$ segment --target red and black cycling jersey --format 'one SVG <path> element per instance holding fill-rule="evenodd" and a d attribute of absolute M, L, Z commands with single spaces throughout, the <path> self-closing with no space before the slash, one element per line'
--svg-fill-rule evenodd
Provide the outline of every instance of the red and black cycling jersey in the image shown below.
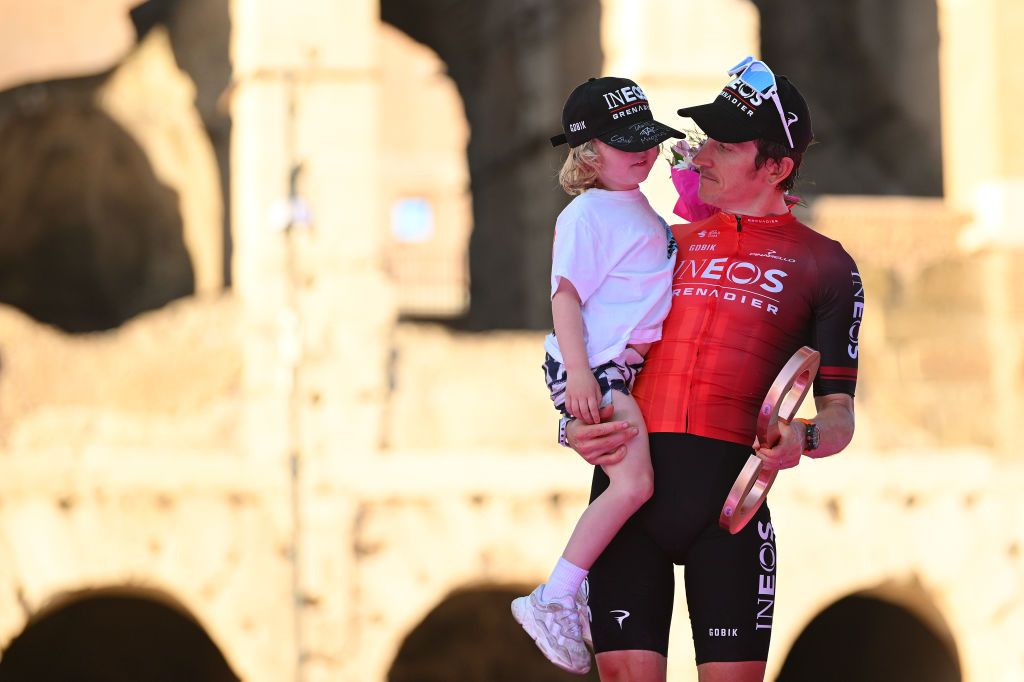
<path fill-rule="evenodd" d="M 633 391 L 650 432 L 686 433 L 750 445 L 754 439 L 757 414 L 767 392 L 783 365 L 801 346 L 808 345 L 821 353 L 821 365 L 813 387 L 816 396 L 840 393 L 854 395 L 858 362 L 858 335 L 864 307 L 863 289 L 857 266 L 842 246 L 799 222 L 790 214 L 761 217 L 738 216 L 722 212 L 697 223 L 672 227 L 679 248 L 672 286 L 672 305 L 663 327 L 662 340 L 651 348 Z"/>

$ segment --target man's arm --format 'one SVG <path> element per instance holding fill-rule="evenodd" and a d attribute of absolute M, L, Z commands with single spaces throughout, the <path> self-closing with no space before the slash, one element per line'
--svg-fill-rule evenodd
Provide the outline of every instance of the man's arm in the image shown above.
<path fill-rule="evenodd" d="M 856 382 L 859 351 L 856 338 L 864 312 L 864 289 L 856 263 L 841 247 L 833 246 L 819 254 L 821 267 L 820 290 L 815 293 L 814 324 L 810 345 L 821 353 L 821 362 L 814 386 L 825 394 L 814 398 L 818 413 L 813 419 L 819 430 L 819 446 L 807 455 L 814 458 L 826 457 L 838 453 L 848 445 L 854 434 L 854 403 L 852 395 Z M 758 448 L 757 453 L 768 469 L 782 469 L 799 465 L 807 426 L 795 419 L 792 424 L 779 423 L 780 441 L 772 448 Z"/>
<path fill-rule="evenodd" d="M 812 420 L 818 425 L 819 433 L 819 446 L 807 455 L 812 458 L 821 458 L 830 456 L 838 453 L 847 447 L 852 440 L 855 428 L 854 405 L 853 397 L 844 393 L 827 395 L 815 398 L 815 403 L 818 413 Z M 801 428 L 800 441 L 803 442 L 803 424 L 799 423 Z"/>
<path fill-rule="evenodd" d="M 833 455 L 841 451 L 851 442 L 855 426 L 853 397 L 844 393 L 837 393 L 814 398 L 818 412 L 812 420 L 819 428 L 819 445 L 814 451 L 807 453 L 810 458 L 821 458 Z M 772 448 L 759 447 L 756 454 L 765 462 L 765 467 L 770 470 L 790 468 L 799 464 L 803 451 L 806 426 L 801 422 L 795 420 L 790 424 L 779 421 L 780 441 Z"/>

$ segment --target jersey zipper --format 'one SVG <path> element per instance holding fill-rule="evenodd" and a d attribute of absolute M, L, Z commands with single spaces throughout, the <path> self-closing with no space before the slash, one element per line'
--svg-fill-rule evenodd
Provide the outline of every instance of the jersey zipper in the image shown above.
<path fill-rule="evenodd" d="M 702 326 L 697 336 L 696 349 L 694 355 L 693 365 L 689 373 L 689 383 L 687 387 L 687 403 L 685 425 L 685 432 L 690 434 L 690 427 L 689 420 L 692 403 L 693 382 L 700 355 L 700 350 L 703 346 L 705 336 L 717 309 L 719 298 L 715 296 L 708 304 Z M 737 236 L 735 249 L 732 259 L 738 258 L 741 252 L 742 230 L 741 216 L 735 215 L 736 221 Z"/>
<path fill-rule="evenodd" d="M 739 258 L 742 250 L 741 245 L 743 236 L 741 218 L 738 214 L 736 217 L 737 226 L 737 230 L 736 251 L 733 258 Z"/>
<path fill-rule="evenodd" d="M 695 340 L 695 348 L 692 363 L 687 373 L 688 377 L 688 381 L 686 389 L 686 394 L 684 428 L 684 433 L 690 433 L 690 415 L 693 404 L 693 385 L 705 337 L 711 324 L 711 321 L 717 308 L 718 297 L 712 297 L 706 307 L 703 322 Z"/>
<path fill-rule="evenodd" d="M 690 433 L 690 414 L 693 403 L 693 383 L 705 337 L 718 306 L 718 297 L 712 297 L 705 309 L 705 313 L 701 328 L 698 333 L 695 342 L 695 349 L 692 363 L 687 373 L 689 378 L 686 390 L 686 403 L 684 423 L 684 433 Z M 738 234 L 742 228 L 739 215 L 736 216 Z M 737 241 L 737 255 L 739 251 L 739 235 Z"/>

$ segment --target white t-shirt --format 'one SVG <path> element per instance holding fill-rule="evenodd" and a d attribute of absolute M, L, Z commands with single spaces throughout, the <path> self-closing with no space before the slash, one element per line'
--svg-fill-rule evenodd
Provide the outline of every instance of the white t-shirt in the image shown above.
<path fill-rule="evenodd" d="M 669 229 L 639 189 L 614 191 L 592 188 L 577 197 L 561 212 L 556 222 L 551 279 L 552 297 L 563 277 L 572 283 L 581 298 L 584 335 L 590 368 L 596 367 L 617 357 L 629 343 L 648 343 L 661 339 L 661 326 L 671 304 L 671 283 L 675 260 L 669 252 Z M 563 361 L 554 333 L 545 338 L 545 350 L 559 362 Z"/>

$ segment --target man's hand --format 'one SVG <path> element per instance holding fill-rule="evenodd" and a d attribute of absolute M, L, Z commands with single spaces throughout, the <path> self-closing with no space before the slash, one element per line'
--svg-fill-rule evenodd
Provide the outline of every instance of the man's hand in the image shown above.
<path fill-rule="evenodd" d="M 638 434 L 639 430 L 625 421 L 605 421 L 591 425 L 584 424 L 578 419 L 570 422 L 566 427 L 566 438 L 570 446 L 589 463 L 597 466 L 613 464 L 622 460 L 626 452 L 625 444 Z M 600 409 L 599 416 L 601 420 L 611 419 L 613 412 L 613 406 L 609 405 Z"/>
<path fill-rule="evenodd" d="M 815 397 L 815 404 L 818 411 L 812 420 L 817 424 L 819 433 L 819 443 L 816 449 L 808 453 L 808 457 L 819 458 L 831 456 L 843 450 L 851 441 L 854 431 L 854 408 L 852 396 L 845 394 L 831 394 Z M 755 447 L 755 454 L 764 461 L 764 467 L 769 470 L 776 470 L 794 467 L 800 463 L 805 441 L 805 423 L 794 420 L 791 424 L 779 420 L 778 425 L 781 439 L 771 448 Z"/>
<path fill-rule="evenodd" d="M 764 468 L 769 471 L 791 468 L 797 466 L 800 462 L 803 452 L 805 425 L 799 421 L 788 423 L 781 420 L 778 423 L 780 438 L 778 442 L 771 448 L 760 446 L 756 448 L 755 453 L 764 463 Z"/>

